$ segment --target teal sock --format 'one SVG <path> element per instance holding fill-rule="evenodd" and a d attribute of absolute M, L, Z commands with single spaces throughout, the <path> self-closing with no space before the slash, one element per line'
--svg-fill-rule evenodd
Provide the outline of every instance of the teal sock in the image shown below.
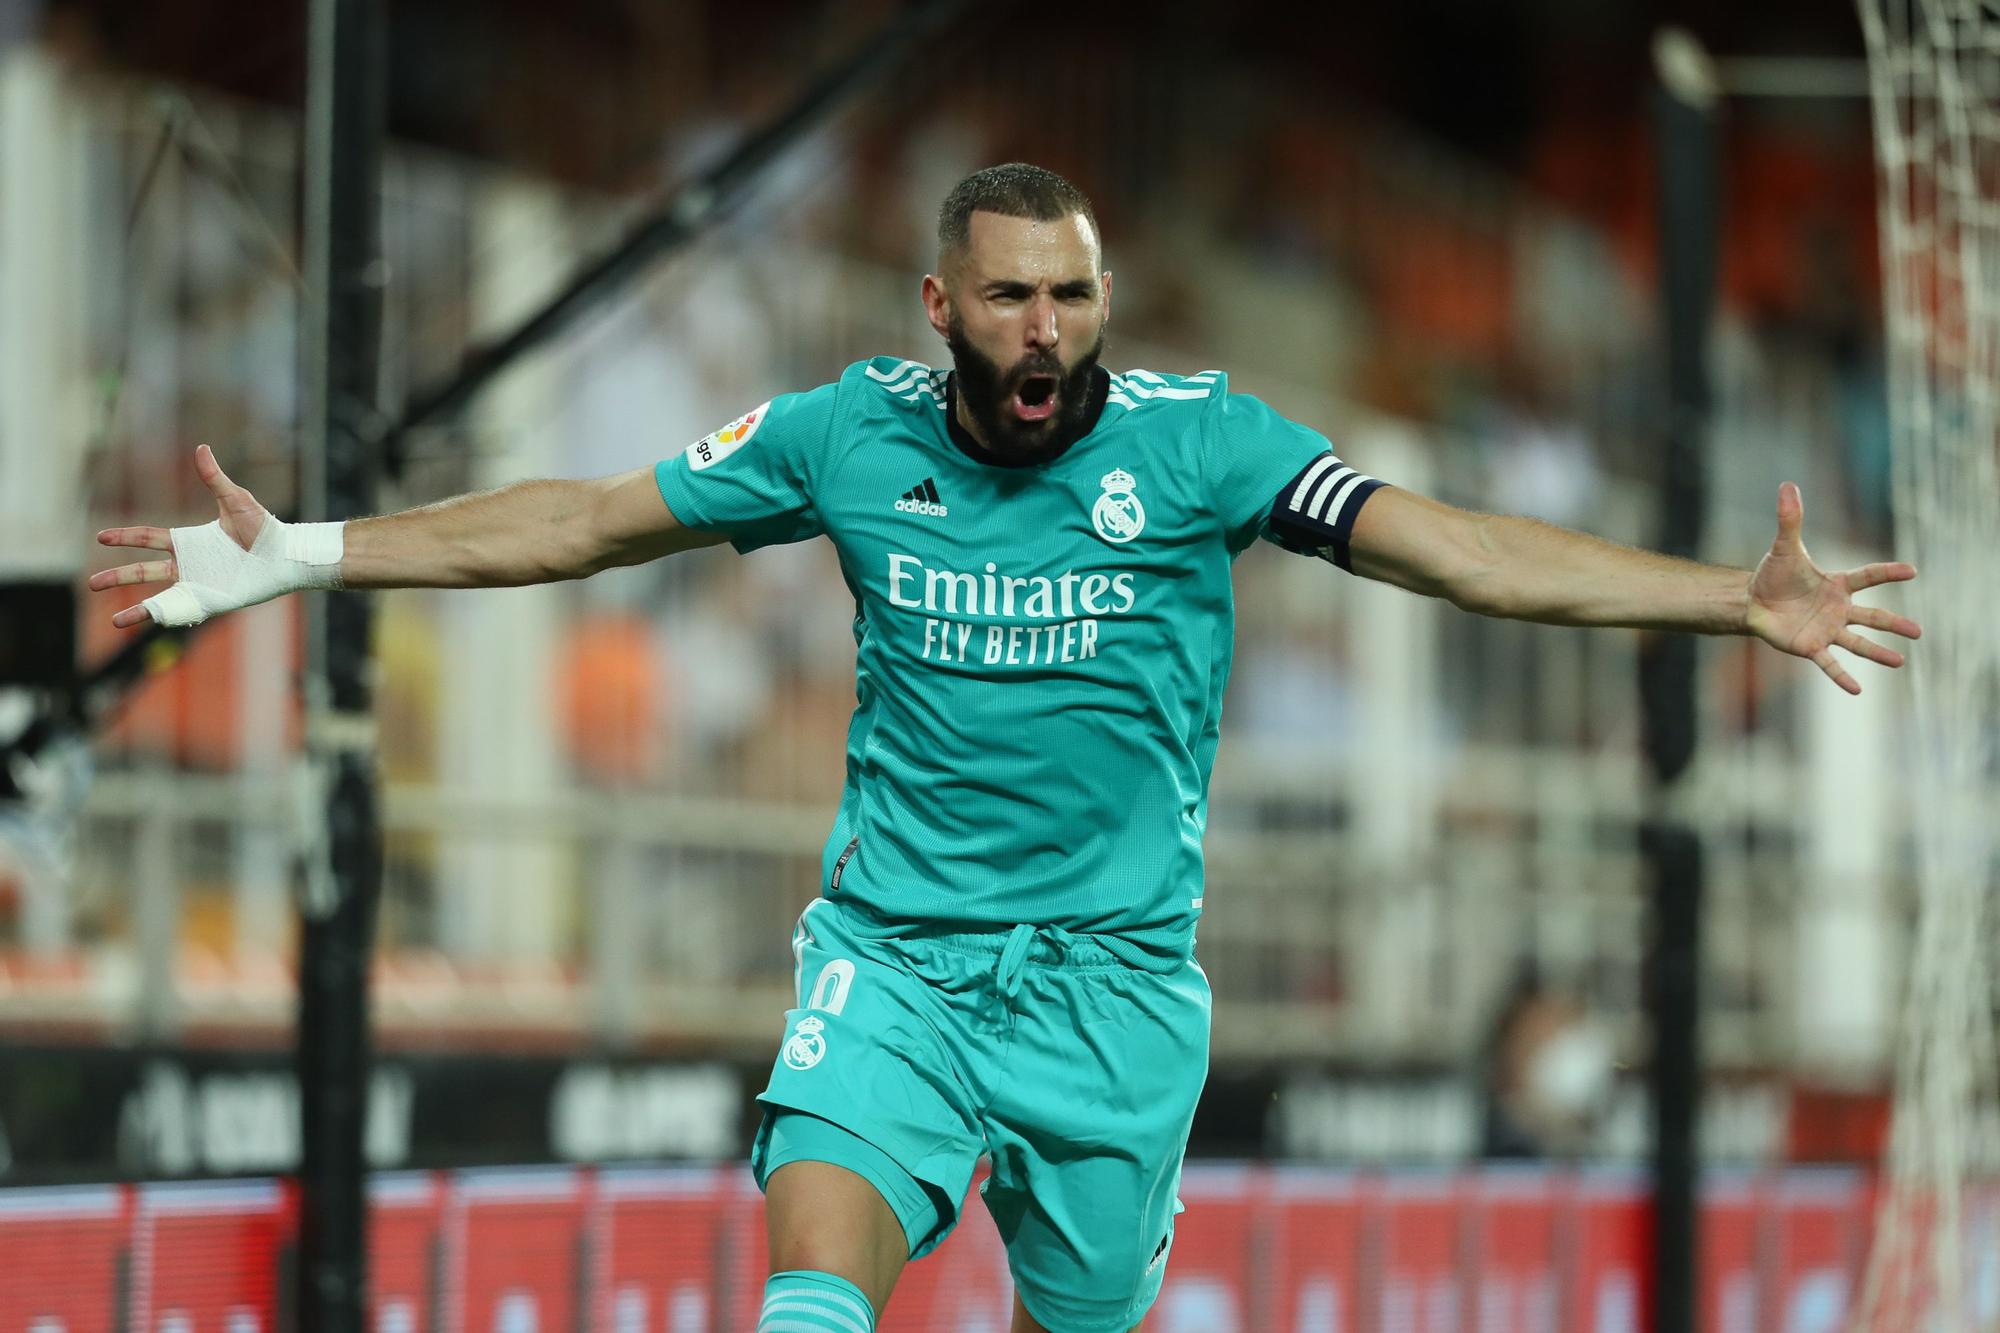
<path fill-rule="evenodd" d="M 851 1282 L 831 1274 L 804 1269 L 772 1274 L 765 1285 L 765 1298 L 756 1333 L 875 1333 L 875 1314 L 863 1292 Z"/>

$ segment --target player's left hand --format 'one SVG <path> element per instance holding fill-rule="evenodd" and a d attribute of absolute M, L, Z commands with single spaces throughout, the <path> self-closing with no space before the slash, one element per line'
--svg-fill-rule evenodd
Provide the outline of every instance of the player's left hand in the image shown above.
<path fill-rule="evenodd" d="M 1863 626 L 1914 640 L 1922 633 L 1917 622 L 1881 609 L 1856 605 L 1852 595 L 1875 585 L 1914 579 L 1916 568 L 1904 562 L 1874 563 L 1844 572 L 1826 573 L 1813 564 L 1802 542 L 1803 499 L 1797 486 L 1789 481 L 1780 487 L 1777 507 L 1778 533 L 1769 552 L 1761 559 L 1752 579 L 1746 629 L 1780 650 L 1812 661 L 1833 681 L 1851 694 L 1859 694 L 1862 688 L 1830 652 L 1833 646 L 1893 669 L 1903 665 L 1904 655 L 1857 633 L 1850 626 Z"/>

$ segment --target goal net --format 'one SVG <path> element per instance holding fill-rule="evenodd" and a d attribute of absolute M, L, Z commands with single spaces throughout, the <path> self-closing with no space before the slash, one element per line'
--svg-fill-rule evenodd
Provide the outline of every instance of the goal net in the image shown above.
<path fill-rule="evenodd" d="M 1920 568 L 1910 609 L 1926 630 L 1910 668 L 1913 711 L 1907 781 L 1918 892 L 1890 1134 L 1874 1238 L 1856 1326 L 1874 1333 L 1953 1333 L 2000 1328 L 1994 1272 L 2000 1248 L 1992 1229 L 1996 1154 L 1994 1015 L 1996 848 L 2000 846 L 2000 739 L 2000 404 L 2000 6 L 1975 0 L 1858 0 L 1867 41 L 1878 167 L 1897 551 Z"/>

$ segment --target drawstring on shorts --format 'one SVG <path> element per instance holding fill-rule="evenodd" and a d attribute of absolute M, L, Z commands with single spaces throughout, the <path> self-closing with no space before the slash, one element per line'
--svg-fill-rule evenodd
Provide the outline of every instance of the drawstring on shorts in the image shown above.
<path fill-rule="evenodd" d="M 1038 937 L 1047 939 L 1058 953 L 1066 950 L 1075 938 L 1070 932 L 1059 926 L 1036 926 L 1024 923 L 1015 926 L 1009 934 L 996 963 L 993 974 L 996 988 L 1003 999 L 1012 1000 L 1020 988 L 1035 941 Z"/>

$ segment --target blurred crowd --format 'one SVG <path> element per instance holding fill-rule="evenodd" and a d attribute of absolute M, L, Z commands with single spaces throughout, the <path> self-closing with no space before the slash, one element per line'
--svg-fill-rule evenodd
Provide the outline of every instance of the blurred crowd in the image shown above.
<path fill-rule="evenodd" d="M 1372 419 L 1416 423 L 1445 498 L 1646 540 L 1660 426 L 1650 154 L 1643 114 L 1551 119 L 1509 171 L 1254 62 L 1151 65 L 1145 52 L 1089 45 L 1027 72 L 995 50 L 931 69 L 793 146 L 733 223 L 608 305 L 536 362 L 537 391 L 416 438 L 410 472 L 388 496 L 410 503 L 492 482 L 491 460 L 526 457 L 561 475 L 597 475 L 650 464 L 776 393 L 820 383 L 865 354 L 946 357 L 917 315 L 917 278 L 930 265 L 936 202 L 967 169 L 1027 157 L 1076 178 L 1096 199 L 1117 284 L 1108 363 L 1191 372 L 1211 365 L 1341 441 Z M 188 520 L 204 503 L 185 458 L 196 441 L 211 442 L 236 478 L 283 511 L 297 482 L 295 139 L 282 113 L 203 97 L 164 103 L 120 82 L 115 39 L 83 4 L 53 10 L 46 37 L 103 108 L 91 171 L 94 522 Z M 719 794 L 832 808 L 852 694 L 851 604 L 825 543 L 738 557 L 713 550 L 564 589 L 549 704 L 568 781 L 593 790 Z M 1716 473 L 1718 557 L 1747 562 L 1779 476 L 1803 480 L 1820 524 L 1861 545 L 1886 539 L 1888 474 L 1866 118 L 1847 109 L 1736 121 L 1728 133 Z M 506 147 L 500 163 L 405 146 L 387 179 L 385 381 L 392 401 L 444 375 L 497 326 L 491 266 L 530 268 L 506 300 L 545 291 L 797 92 L 796 49 L 747 48 L 716 69 L 684 61 L 651 93 L 664 126 L 605 142 L 603 106 L 580 90 L 573 50 L 555 42 L 507 80 L 546 95 L 499 98 L 459 141 Z M 1349 669 L 1356 626 L 1326 571 L 1309 585 L 1262 553 L 1246 559 L 1229 743 L 1263 753 L 1340 752 L 1368 705 Z M 1454 624 L 1448 631 L 1436 741 L 1630 748 L 1637 742 L 1623 686 L 1580 681 L 1567 642 Z M 154 675 L 101 746 L 102 759 L 230 773 L 243 765 L 244 624 L 230 620 L 195 638 L 185 669 Z M 385 596 L 379 635 L 384 776 L 393 782 L 438 781 L 448 626 L 433 594 Z M 1566 1087 L 1514 1032 L 1564 1027 L 1572 1011 L 1519 998 L 1494 1046 L 1496 1087 Z M 442 136 L 481 72 L 443 45 L 422 89 L 401 60 L 405 116 Z M 1733 726 L 1765 726 L 1784 683 L 1732 654 L 1717 675 Z M 539 229 L 495 226 L 489 201 L 522 168 L 554 176 Z M 1301 997 L 1338 999 L 1344 984 L 1332 962 L 1296 978 Z M 1254 831 L 1297 822 L 1279 802 L 1243 802 Z M 105 607 L 86 605 L 89 656 L 114 647 Z M 157 143 L 172 142 L 165 170 L 147 171 Z"/>
<path fill-rule="evenodd" d="M 1076 128 L 1053 142 L 1022 127 L 1004 71 L 990 69 L 922 97 L 921 113 L 855 117 L 798 145 L 762 189 L 740 232 L 716 239 L 600 312 L 556 354 L 561 376 L 544 420 L 481 424 L 481 432 L 548 436 L 538 451 L 569 475 L 612 473 L 665 456 L 771 394 L 827 380 L 850 358 L 881 351 L 943 359 L 915 318 L 915 279 L 929 263 L 935 201 L 970 166 L 1025 154 L 1085 181 L 1097 197 L 1118 286 L 1109 360 L 1122 365 L 1142 350 L 1187 371 L 1214 364 L 1301 416 L 1331 403 L 1330 435 L 1370 413 L 1421 423 L 1446 459 L 1441 486 L 1460 502 L 1603 530 L 1621 521 L 1607 510 L 1607 483 L 1652 481 L 1659 418 L 1644 142 L 1578 125 L 1552 129 L 1528 188 L 1397 127 L 1332 111 L 1300 115 L 1283 95 L 1235 96 L 1256 72 L 1221 70 L 1184 80 L 1186 100 L 1248 108 L 1190 126 L 1190 112 L 1146 88 L 1131 107 L 1063 85 L 1063 96 L 1101 104 L 1053 107 Z M 138 294 L 104 304 L 98 353 L 116 379 L 96 495 L 108 513 L 134 513 L 194 500 L 181 456 L 195 438 L 217 442 L 246 482 L 286 501 L 294 423 L 296 275 L 276 253 L 289 165 L 245 152 L 232 163 L 192 154 L 189 182 L 152 208 L 176 213 L 168 226 L 141 229 L 123 265 Z M 1874 293 L 1867 142 L 1771 132 L 1731 144 L 1730 220 L 1723 255 L 1728 332 L 1719 344 L 1725 417 L 1732 391 L 1783 402 L 1798 439 L 1720 440 L 1800 467 L 1819 520 L 1864 543 L 1887 535 L 1887 436 Z M 744 566 L 700 560 L 701 578 L 661 570 L 584 592 L 566 659 L 565 716 L 580 777 L 645 782 L 755 735 L 756 719 L 814 712 L 839 690 L 816 681 L 803 699 L 781 684 L 845 672 L 823 558 L 774 552 Z M 386 236 L 392 268 L 387 380 L 402 392 L 448 372 L 476 335 L 472 267 L 487 238 L 475 214 L 482 169 L 418 154 L 392 181 Z M 564 230 L 528 242 L 556 271 L 613 236 L 652 196 L 572 194 Z M 646 183 L 671 189 L 747 130 L 721 106 L 672 132 Z M 425 439 L 415 486 L 454 490 L 474 473 L 463 433 Z M 1281 641 L 1245 645 L 1245 677 L 1283 676 L 1294 653 Z M 1336 648 L 1323 681 L 1298 683 L 1341 717 Z M 1718 458 L 1723 490 L 1736 474 L 1771 474 L 1769 457 Z M 227 730 L 192 729 L 184 743 L 228 754 Z M 745 781 L 758 788 L 801 792 L 750 762 Z M 741 668 L 688 673 L 685 657 Z M 1183 143 L 1153 147 L 1148 135 L 1182 130 Z"/>

